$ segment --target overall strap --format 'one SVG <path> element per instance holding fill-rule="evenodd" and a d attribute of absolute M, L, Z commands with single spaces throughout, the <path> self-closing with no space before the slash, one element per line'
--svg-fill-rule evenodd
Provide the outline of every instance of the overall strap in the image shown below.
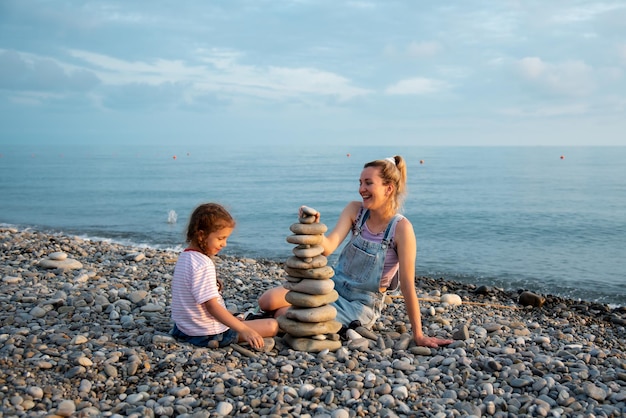
<path fill-rule="evenodd" d="M 385 242 L 388 246 L 391 241 L 393 237 L 394 236 L 390 236 L 393 230 L 395 233 L 395 227 L 398 222 L 402 219 L 403 219 L 403 216 L 399 214 L 396 214 L 389 223 L 387 227 L 383 238 L 383 242 Z"/>
<path fill-rule="evenodd" d="M 356 234 L 360 234 L 364 224 L 369 217 L 370 212 L 367 209 L 366 211 L 362 205 L 357 215 L 353 228 L 353 232 L 356 236 Z"/>

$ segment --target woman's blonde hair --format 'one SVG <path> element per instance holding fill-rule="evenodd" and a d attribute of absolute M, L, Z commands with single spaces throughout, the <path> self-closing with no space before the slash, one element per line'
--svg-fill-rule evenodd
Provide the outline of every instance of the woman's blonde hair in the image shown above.
<path fill-rule="evenodd" d="M 407 191 L 406 188 L 407 172 L 406 163 L 402 156 L 396 155 L 389 158 L 371 161 L 365 164 L 363 168 L 372 167 L 376 167 L 380 169 L 380 176 L 382 179 L 384 185 L 393 185 L 394 193 L 391 197 L 390 202 L 390 208 L 395 213 L 400 212 Z"/>

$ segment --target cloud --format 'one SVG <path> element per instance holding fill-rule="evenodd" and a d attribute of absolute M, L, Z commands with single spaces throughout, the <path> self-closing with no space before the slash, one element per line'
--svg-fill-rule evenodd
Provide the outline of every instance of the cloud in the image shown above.
<path fill-rule="evenodd" d="M 444 129 L 469 117 L 507 120 L 502 114 L 543 124 L 554 118 L 560 122 L 567 118 L 598 127 L 596 118 L 615 119 L 614 138 L 624 143 L 624 91 L 626 80 L 626 2 L 618 0 L 470 2 L 445 3 L 368 0 L 329 1 L 297 0 L 211 2 L 190 0 L 182 5 L 159 1 L 146 8 L 142 3 L 119 0 L 54 2 L 47 0 L 0 0 L 0 102 L 5 132 L 22 115 L 55 115 L 45 120 L 54 126 L 61 114 L 78 124 L 77 112 L 105 122 L 89 128 L 100 133 L 116 127 L 107 118 L 118 117 L 126 123 L 118 129 L 139 132 L 148 119 L 155 132 L 172 121 L 168 115 L 180 115 L 190 130 L 215 126 L 215 120 L 256 134 L 260 125 L 272 130 L 274 124 L 311 134 L 323 128 L 332 141 L 341 140 L 363 121 L 385 128 L 405 123 L 407 133 L 428 118 L 445 119 Z M 368 129 L 353 138 L 367 137 L 374 144 L 379 133 Z M 76 132 L 66 122 L 63 128 L 68 135 Z M 418 106 L 422 120 L 414 118 Z M 13 130 L 18 133 L 22 126 L 14 124 Z M 45 124 L 33 123 L 39 130 Z"/>
<path fill-rule="evenodd" d="M 347 6 L 352 7 L 358 9 L 373 10 L 377 8 L 377 6 L 375 2 L 369 1 L 349 1 L 348 3 L 347 1 Z"/>
<path fill-rule="evenodd" d="M 427 41 L 423 42 L 413 42 L 408 45 L 407 50 L 407 54 L 411 57 L 417 58 L 428 57 L 432 56 L 436 54 L 441 50 L 441 46 L 438 42 L 432 41 Z"/>
<path fill-rule="evenodd" d="M 385 89 L 385 93 L 391 95 L 423 95 L 435 93 L 444 90 L 449 89 L 450 85 L 444 81 L 420 77 L 402 80 L 393 85 L 390 86 Z"/>
<path fill-rule="evenodd" d="M 405 58 L 414 59 L 429 58 L 438 54 L 443 49 L 440 43 L 436 41 L 413 41 L 403 48 L 399 48 L 394 45 L 387 45 L 384 50 L 384 54 L 389 57 L 398 58 Z"/>
<path fill-rule="evenodd" d="M 71 56 L 79 59 L 90 66 L 93 71 L 97 73 L 103 83 L 111 85 L 119 85 L 140 83 L 156 85 L 168 82 L 181 82 L 196 79 L 206 74 L 203 66 L 193 66 L 186 64 L 180 60 L 176 60 L 156 59 L 152 62 L 136 61 L 129 61 L 102 54 L 79 50 L 69 50 Z"/>
<path fill-rule="evenodd" d="M 266 81 L 266 87 L 281 91 L 287 94 L 308 94 L 328 96 L 335 96 L 342 100 L 349 100 L 355 97 L 367 94 L 368 90 L 350 86 L 349 80 L 341 76 L 328 72 L 312 68 L 295 68 L 271 67 L 261 71 L 262 75 L 261 79 Z"/>
<path fill-rule="evenodd" d="M 235 51 L 218 49 L 197 51 L 193 61 L 158 58 L 151 60 L 125 60 L 109 55 L 82 50 L 69 49 L 65 58 L 52 59 L 44 56 L 0 50 L 0 89 L 22 91 L 21 96 L 15 103 L 29 104 L 50 99 L 58 100 L 61 96 L 46 94 L 32 94 L 32 92 L 90 92 L 97 88 L 97 92 L 92 98 L 100 107 L 151 108 L 159 104 L 169 107 L 176 104 L 187 106 L 197 101 L 201 106 L 221 104 L 243 98 L 280 103 L 296 100 L 305 103 L 333 100 L 343 102 L 369 94 L 370 90 L 354 86 L 351 80 L 335 73 L 315 68 L 241 64 L 244 55 Z"/>
<path fill-rule="evenodd" d="M 589 110 L 589 106 L 581 103 L 576 103 L 574 104 L 568 104 L 556 106 L 544 106 L 534 107 L 530 109 L 514 108 L 507 108 L 499 110 L 496 110 L 496 113 L 509 116 L 522 117 L 552 117 L 578 115 L 586 114 Z"/>
<path fill-rule="evenodd" d="M 73 92 L 84 91 L 89 91 L 99 84 L 99 79 L 93 72 L 83 69 L 70 69 L 62 66 L 55 60 L 49 58 L 23 55 L 15 51 L 5 51 L 0 54 L 0 88 L 9 90 L 44 91 L 54 91 L 58 92 L 67 91 Z"/>
<path fill-rule="evenodd" d="M 567 61 L 559 63 L 552 63 L 546 62 L 537 57 L 526 57 L 517 61 L 515 65 L 522 78 L 529 84 L 552 94 L 567 96 L 586 96 L 590 94 L 595 90 L 596 86 L 593 69 L 588 65 L 582 61 L 576 60 Z"/>
<path fill-rule="evenodd" d="M 26 63 L 16 51 L 5 51 L 0 54 L 0 88 L 7 88 L 11 89 L 19 87 L 19 85 L 24 74 L 28 71 L 28 67 Z"/>
<path fill-rule="evenodd" d="M 136 108 L 152 109 L 153 108 L 172 108 L 177 106 L 177 104 L 184 101 L 184 96 L 183 92 L 187 90 L 188 86 L 166 82 L 158 85 L 150 85 L 143 83 L 133 83 L 120 86 L 114 86 L 109 89 L 105 97 L 101 97 L 101 103 L 104 107 L 117 109 Z"/>
<path fill-rule="evenodd" d="M 607 2 L 595 2 L 595 3 L 579 5 L 565 10 L 560 10 L 552 16 L 552 21 L 556 23 L 576 23 L 589 21 L 594 19 L 601 15 L 622 10 L 626 7 L 626 5 L 617 3 Z"/>
<path fill-rule="evenodd" d="M 350 80 L 330 72 L 313 68 L 294 68 L 288 67 L 243 65 L 238 62 L 242 55 L 232 51 L 224 50 L 201 51 L 197 63 L 192 64 L 179 60 L 171 60 L 159 59 L 152 62 L 137 61 L 131 62 L 91 52 L 72 50 L 71 54 L 89 64 L 104 82 L 113 85 L 136 84 L 149 85 L 158 85 L 162 83 L 172 83 L 186 86 L 190 91 L 195 90 L 197 94 L 206 94 L 206 92 L 218 92 L 222 94 L 242 95 L 269 100 L 290 100 L 305 96 L 322 97 L 334 97 L 341 102 L 370 93 L 365 89 L 353 86 Z"/>

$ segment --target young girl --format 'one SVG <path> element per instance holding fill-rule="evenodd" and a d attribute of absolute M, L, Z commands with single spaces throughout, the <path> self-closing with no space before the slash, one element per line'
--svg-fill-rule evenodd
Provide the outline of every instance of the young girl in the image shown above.
<path fill-rule="evenodd" d="M 380 316 L 386 290 L 396 288 L 396 278 L 403 296 L 413 332 L 413 338 L 418 346 L 437 347 L 452 343 L 451 339 L 442 339 L 425 335 L 422 329 L 420 309 L 415 286 L 416 237 L 411 222 L 399 213 L 406 188 L 406 162 L 399 155 L 366 163 L 361 173 L 359 190 L 362 200 L 350 202 L 343 210 L 334 229 L 322 238 L 323 256 L 334 252 L 350 233 L 350 240 L 341 252 L 335 269 L 335 289 L 339 294 L 339 299 L 333 304 L 337 310 L 337 320 L 347 327 L 360 324 L 369 328 Z M 268 312 L 276 311 L 275 315 L 281 315 L 290 304 L 284 299 L 287 291 L 283 286 L 265 291 L 259 300 L 260 308 Z M 315 219 L 319 223 L 319 211 Z"/>
<path fill-rule="evenodd" d="M 207 203 L 197 207 L 191 215 L 187 230 L 186 241 L 189 245 L 179 256 L 175 268 L 172 283 L 172 318 L 175 323 L 171 334 L 179 340 L 203 347 L 223 347 L 235 342 L 247 342 L 252 348 L 262 348 L 264 344 L 263 337 L 274 337 L 278 331 L 278 322 L 272 318 L 243 321 L 232 315 L 226 308 L 221 294 L 222 288 L 222 281 L 217 279 L 215 265 L 210 257 L 215 255 L 227 245 L 227 240 L 236 225 L 231 215 L 219 204 Z"/>

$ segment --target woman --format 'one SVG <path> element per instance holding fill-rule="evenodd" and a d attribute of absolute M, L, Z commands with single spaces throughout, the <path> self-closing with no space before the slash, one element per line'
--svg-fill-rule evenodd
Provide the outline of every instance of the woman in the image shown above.
<path fill-rule="evenodd" d="M 398 213 L 406 192 L 406 164 L 401 155 L 366 163 L 361 173 L 359 192 L 363 201 L 352 201 L 343 210 L 334 229 L 323 238 L 322 244 L 325 256 L 334 252 L 351 231 L 351 239 L 341 252 L 333 279 L 340 298 L 332 304 L 337 308 L 337 320 L 345 325 L 356 324 L 371 327 L 381 314 L 385 292 L 394 285 L 396 273 L 413 331 L 413 338 L 418 346 L 437 347 L 449 344 L 453 341 L 425 336 L 422 329 L 420 309 L 415 287 L 416 238 L 410 221 Z M 266 291 L 259 300 L 259 307 L 267 312 L 276 310 L 276 315 L 282 314 L 289 305 L 285 299 L 287 289 L 280 287 Z M 318 212 L 315 221 L 320 222 Z"/>

